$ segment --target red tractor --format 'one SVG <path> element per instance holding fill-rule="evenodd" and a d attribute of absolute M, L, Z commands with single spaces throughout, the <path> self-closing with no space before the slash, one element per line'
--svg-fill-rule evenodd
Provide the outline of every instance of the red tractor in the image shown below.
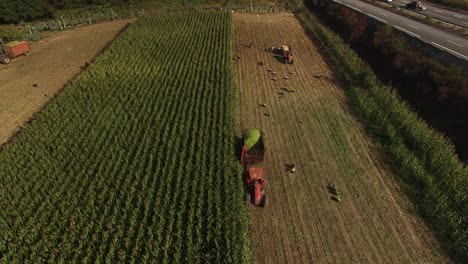
<path fill-rule="evenodd" d="M 281 61 L 287 64 L 294 64 L 294 54 L 293 54 L 291 46 L 287 45 L 283 45 L 280 47 L 273 47 L 265 49 L 266 51 L 271 52 L 273 53 L 275 57 L 276 57 Z"/>
<path fill-rule="evenodd" d="M 243 144 L 241 158 L 241 163 L 243 167 L 244 173 L 246 176 L 246 184 L 247 188 L 246 199 L 247 205 L 252 203 L 257 206 L 264 207 L 268 205 L 268 196 L 264 193 L 265 179 L 264 167 L 260 165 L 264 161 L 265 151 L 261 131 L 257 129 L 251 129 L 243 131 Z"/>
<path fill-rule="evenodd" d="M 281 47 L 283 58 L 285 63 L 289 64 L 293 64 L 294 62 L 294 54 L 293 54 L 291 46 L 286 45 L 282 45 Z"/>

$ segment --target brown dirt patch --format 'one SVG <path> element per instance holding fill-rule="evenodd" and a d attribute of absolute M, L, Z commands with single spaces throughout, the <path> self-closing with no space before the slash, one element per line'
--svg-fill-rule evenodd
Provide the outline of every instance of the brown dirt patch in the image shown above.
<path fill-rule="evenodd" d="M 242 129 L 255 127 L 262 129 L 265 135 L 267 184 L 266 191 L 270 197 L 270 206 L 264 209 L 250 208 L 251 221 L 250 236 L 254 263 L 450 263 L 431 231 L 417 215 L 389 171 L 376 157 L 373 149 L 358 122 L 349 114 L 344 93 L 336 83 L 331 70 L 326 64 L 317 47 L 308 37 L 292 13 L 277 14 L 234 14 L 235 37 L 234 54 L 240 56 L 239 61 L 234 61 L 238 91 L 237 118 L 237 135 L 241 134 Z M 295 65 L 283 65 L 269 53 L 264 51 L 265 47 L 278 46 L 290 43 L 296 55 Z M 333 201 L 326 186 L 333 181 L 340 190 L 342 202 Z M 294 163 L 297 168 L 297 173 L 287 173 L 286 163 Z M 268 71 L 269 67 L 278 74 L 273 77 Z M 252 40 L 254 44 L 252 48 L 246 47 Z M 282 86 L 295 92 L 286 92 Z M 266 102 L 267 108 L 258 105 Z"/>
<path fill-rule="evenodd" d="M 29 55 L 16 58 L 8 65 L 0 65 L 0 144 L 4 143 L 12 135 L 37 111 L 65 85 L 75 76 L 82 71 L 86 63 L 90 63 L 121 31 L 127 24 L 135 21 L 135 19 L 122 20 L 92 25 L 60 32 L 47 33 L 41 40 L 32 44 L 32 49 Z"/>

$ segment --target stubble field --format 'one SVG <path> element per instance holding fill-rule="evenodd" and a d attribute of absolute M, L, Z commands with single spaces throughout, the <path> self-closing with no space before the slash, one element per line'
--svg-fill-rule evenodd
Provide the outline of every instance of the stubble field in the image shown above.
<path fill-rule="evenodd" d="M 449 262 L 432 233 L 418 216 L 396 183 L 389 169 L 379 161 L 361 127 L 349 112 L 344 94 L 316 46 L 311 41 L 292 14 L 233 14 L 235 36 L 234 55 L 239 56 L 240 60 L 235 60 L 237 92 L 237 136 L 244 129 L 254 127 L 259 128 L 264 132 L 267 151 L 266 155 L 267 191 L 270 197 L 270 205 L 267 209 L 251 208 L 250 238 L 254 263 L 442 263 Z M 283 64 L 264 48 L 282 44 L 290 44 L 296 56 L 294 65 Z M 339 190 L 341 202 L 334 201 L 327 188 L 328 183 L 335 183 Z M 297 173 L 287 173 L 285 164 L 296 164 Z M 252 48 L 247 46 L 253 41 Z M 264 108 L 259 104 L 268 104 Z"/>

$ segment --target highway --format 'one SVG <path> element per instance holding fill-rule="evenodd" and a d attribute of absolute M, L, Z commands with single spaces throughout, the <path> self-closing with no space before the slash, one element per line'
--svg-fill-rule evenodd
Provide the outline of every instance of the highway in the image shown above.
<path fill-rule="evenodd" d="M 468 28 L 468 15 L 461 13 L 454 12 L 449 10 L 440 8 L 430 3 L 421 2 L 422 6 L 426 7 L 426 10 L 422 11 L 407 9 L 409 10 L 438 19 L 444 21 L 466 28 Z M 393 4 L 400 7 L 404 8 L 407 4 L 413 1 L 407 0 L 393 0 Z"/>
<path fill-rule="evenodd" d="M 468 39 L 452 34 L 425 24 L 386 10 L 357 0 L 332 0 L 334 1 L 350 7 L 357 11 L 374 18 L 393 27 L 398 30 L 410 35 L 434 46 L 440 49 L 450 53 L 460 58 L 468 61 Z"/>

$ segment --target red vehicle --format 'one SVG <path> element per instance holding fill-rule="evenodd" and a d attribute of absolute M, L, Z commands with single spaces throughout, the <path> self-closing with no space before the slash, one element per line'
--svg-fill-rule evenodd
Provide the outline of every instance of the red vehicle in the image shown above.
<path fill-rule="evenodd" d="M 281 45 L 281 47 L 273 47 L 266 49 L 270 51 L 274 54 L 275 58 L 276 57 L 282 62 L 288 64 L 294 64 L 294 55 L 291 46 L 287 45 Z"/>
<path fill-rule="evenodd" d="M 293 64 L 294 62 L 294 54 L 293 54 L 291 46 L 286 45 L 282 45 L 281 50 L 282 48 L 284 62 L 288 64 Z"/>
<path fill-rule="evenodd" d="M 268 205 L 268 198 L 264 191 L 265 181 L 265 174 L 264 167 L 260 164 L 264 161 L 265 151 L 261 130 L 255 129 L 250 129 L 243 132 L 243 145 L 241 157 L 241 161 L 246 177 L 246 184 L 247 188 L 246 199 L 247 204 L 253 203 L 254 205 L 264 207 Z"/>
<path fill-rule="evenodd" d="M 4 55 L 0 51 L 0 63 L 6 64 L 10 63 L 11 59 L 12 59 L 21 55 L 27 55 L 31 48 L 29 43 L 26 41 L 14 41 L 3 45 L 2 47 Z"/>

